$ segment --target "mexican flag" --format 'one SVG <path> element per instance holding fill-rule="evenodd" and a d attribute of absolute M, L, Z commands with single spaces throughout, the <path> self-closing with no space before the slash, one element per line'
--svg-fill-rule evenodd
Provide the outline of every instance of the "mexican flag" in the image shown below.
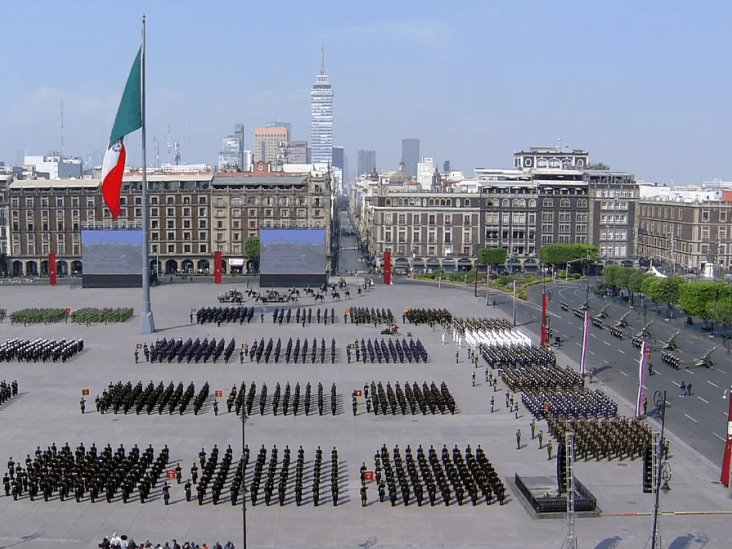
<path fill-rule="evenodd" d="M 142 105 L 141 66 L 142 48 L 140 48 L 132 66 L 121 100 L 111 133 L 108 148 L 105 154 L 102 166 L 102 193 L 106 204 L 110 210 L 113 218 L 119 217 L 122 212 L 120 205 L 120 195 L 126 156 L 123 138 L 127 135 L 142 127 Z"/>

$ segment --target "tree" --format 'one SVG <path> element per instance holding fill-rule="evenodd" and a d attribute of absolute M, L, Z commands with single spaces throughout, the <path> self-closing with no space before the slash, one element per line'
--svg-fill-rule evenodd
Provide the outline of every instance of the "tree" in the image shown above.
<path fill-rule="evenodd" d="M 618 287 L 617 281 L 617 277 L 618 271 L 620 267 L 616 265 L 613 265 L 605 267 L 604 274 L 605 285 L 616 288 Z"/>
<path fill-rule="evenodd" d="M 245 242 L 245 254 L 249 259 L 258 261 L 260 257 L 260 239 L 257 237 L 249 237 Z"/>
<path fill-rule="evenodd" d="M 617 270 L 616 277 L 616 287 L 627 290 L 629 289 L 629 280 L 632 273 L 633 269 L 628 268 L 619 266 Z"/>
<path fill-rule="evenodd" d="M 718 282 L 710 282 L 702 281 L 680 285 L 679 291 L 679 303 L 682 309 L 689 315 L 699 317 L 706 321 L 710 318 L 707 308 L 707 304 L 722 297 L 727 293 L 724 283 Z"/>
<path fill-rule="evenodd" d="M 479 250 L 479 260 L 481 264 L 496 266 L 497 265 L 505 264 L 507 257 L 507 250 L 504 248 L 492 247 L 490 248 L 484 248 Z"/>
<path fill-rule="evenodd" d="M 253 262 L 256 270 L 258 271 L 259 266 L 260 254 L 260 239 L 257 237 L 249 237 L 245 242 L 245 246 L 244 251 L 249 260 Z"/>
<path fill-rule="evenodd" d="M 732 322 L 732 297 L 728 296 L 718 300 L 708 302 L 706 306 L 706 311 L 709 319 L 713 321 L 724 323 L 728 323 Z"/>
<path fill-rule="evenodd" d="M 598 249 L 595 245 L 578 243 L 574 244 L 559 244 L 549 244 L 541 247 L 540 252 L 540 260 L 546 265 L 555 265 L 566 266 L 570 261 L 583 260 L 589 260 L 591 262 L 597 261 L 599 256 Z"/>
<path fill-rule="evenodd" d="M 628 284 L 628 289 L 633 293 L 642 293 L 642 286 L 646 277 L 652 276 L 638 269 L 634 269 L 629 277 Z"/>

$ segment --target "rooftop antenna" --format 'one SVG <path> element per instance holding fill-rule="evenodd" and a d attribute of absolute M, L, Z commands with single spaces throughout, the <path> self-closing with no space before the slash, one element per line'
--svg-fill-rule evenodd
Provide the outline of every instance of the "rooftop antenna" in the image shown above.
<path fill-rule="evenodd" d="M 175 155 L 175 165 L 179 165 L 181 158 L 180 144 L 176 141 L 174 145 Z"/>
<path fill-rule="evenodd" d="M 321 59 L 320 74 L 323 75 L 325 74 L 324 65 L 325 54 L 324 51 L 324 41 L 325 40 L 321 39 Z"/>
<path fill-rule="evenodd" d="M 156 136 L 153 139 L 156 145 L 156 168 L 159 169 L 160 167 L 160 145 L 159 141 Z"/>
<path fill-rule="evenodd" d="M 171 161 L 171 127 L 169 123 L 168 125 L 168 129 L 167 150 L 167 158 L 169 164 Z"/>
<path fill-rule="evenodd" d="M 64 121 L 63 102 L 63 98 L 61 98 L 60 113 L 60 155 L 62 159 L 64 155 Z"/>
<path fill-rule="evenodd" d="M 557 150 L 560 151 L 561 151 L 561 137 L 558 137 L 557 140 L 558 145 L 557 146 Z"/>

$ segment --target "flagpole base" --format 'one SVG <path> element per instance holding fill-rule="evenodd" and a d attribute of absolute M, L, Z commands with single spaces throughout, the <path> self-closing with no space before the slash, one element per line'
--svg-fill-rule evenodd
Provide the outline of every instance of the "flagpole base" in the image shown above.
<path fill-rule="evenodd" d="M 146 313 L 141 316 L 140 331 L 141 334 L 150 334 L 155 332 L 155 326 L 154 319 L 152 311 Z"/>

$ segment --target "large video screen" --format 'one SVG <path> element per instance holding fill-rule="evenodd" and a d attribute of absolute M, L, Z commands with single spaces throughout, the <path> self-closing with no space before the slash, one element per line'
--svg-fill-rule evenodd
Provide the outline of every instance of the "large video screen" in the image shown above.
<path fill-rule="evenodd" d="M 260 273 L 265 275 L 270 274 L 321 274 L 325 273 L 327 263 L 326 234 L 325 229 L 261 229 L 260 234 Z"/>
<path fill-rule="evenodd" d="M 143 230 L 81 230 L 83 271 L 85 275 L 110 275 L 133 274 L 142 275 Z"/>

